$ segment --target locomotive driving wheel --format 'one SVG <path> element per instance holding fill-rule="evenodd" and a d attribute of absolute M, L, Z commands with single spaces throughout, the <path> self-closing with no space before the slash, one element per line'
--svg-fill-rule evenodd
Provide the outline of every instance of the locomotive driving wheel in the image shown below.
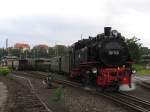
<path fill-rule="evenodd" d="M 114 82 L 114 84 L 112 86 L 112 91 L 116 92 L 119 91 L 119 83 L 118 82 Z"/>
<path fill-rule="evenodd" d="M 82 79 L 81 79 L 84 86 L 90 85 L 91 84 L 90 71 L 86 71 L 82 72 L 83 74 L 82 75 Z"/>

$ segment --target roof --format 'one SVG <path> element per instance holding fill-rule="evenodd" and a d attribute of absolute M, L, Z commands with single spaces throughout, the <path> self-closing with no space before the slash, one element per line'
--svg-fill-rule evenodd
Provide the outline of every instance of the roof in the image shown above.
<path fill-rule="evenodd" d="M 40 44 L 33 47 L 37 48 L 41 48 L 48 49 L 48 45 L 42 44 Z"/>
<path fill-rule="evenodd" d="M 13 46 L 16 48 L 17 48 L 21 49 L 26 48 L 30 49 L 30 46 L 28 44 L 24 43 L 17 43 Z"/>

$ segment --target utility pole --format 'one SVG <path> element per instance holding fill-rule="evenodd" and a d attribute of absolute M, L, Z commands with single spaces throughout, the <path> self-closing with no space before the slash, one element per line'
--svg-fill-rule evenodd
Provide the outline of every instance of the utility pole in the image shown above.
<path fill-rule="evenodd" d="M 8 57 L 9 52 L 8 54 L 8 37 L 6 40 L 6 54 Z"/>
<path fill-rule="evenodd" d="M 58 50 L 56 42 L 55 43 L 55 55 L 58 56 Z"/>
<path fill-rule="evenodd" d="M 27 51 L 25 51 L 26 58 L 27 60 Z"/>

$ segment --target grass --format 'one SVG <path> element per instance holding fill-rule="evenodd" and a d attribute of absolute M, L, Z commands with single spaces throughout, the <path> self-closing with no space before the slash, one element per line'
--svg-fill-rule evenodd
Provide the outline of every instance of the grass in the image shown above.
<path fill-rule="evenodd" d="M 147 65 L 141 64 L 135 64 L 134 63 L 133 68 L 136 70 L 137 74 L 142 75 L 150 75 L 150 69 L 146 69 L 145 66 Z"/>
<path fill-rule="evenodd" d="M 7 67 L 0 67 L 0 75 L 6 76 L 7 75 L 12 71 Z"/>
<path fill-rule="evenodd" d="M 64 94 L 64 90 L 63 86 L 59 86 L 54 92 L 53 94 L 53 98 L 52 99 L 56 101 L 58 101 L 62 99 Z"/>

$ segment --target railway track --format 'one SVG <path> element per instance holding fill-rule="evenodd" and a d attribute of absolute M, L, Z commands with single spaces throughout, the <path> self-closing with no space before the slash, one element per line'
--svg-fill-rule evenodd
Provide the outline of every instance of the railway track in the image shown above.
<path fill-rule="evenodd" d="M 150 102 L 139 98 L 131 95 L 119 92 L 115 93 L 101 92 L 99 92 L 95 89 L 88 89 L 89 92 L 93 94 L 102 96 L 116 102 L 118 104 L 120 104 L 129 108 L 137 112 L 150 112 Z M 58 79 L 54 79 L 54 83 L 55 82 L 67 85 L 74 87 L 80 88 L 83 89 L 85 88 L 81 86 L 81 84 L 70 81 Z M 43 76 L 41 77 L 46 77 L 47 75 L 40 73 L 39 75 Z M 23 73 L 29 76 L 32 76 L 32 74 L 28 73 L 24 72 L 26 73 Z"/>
<path fill-rule="evenodd" d="M 139 78 L 135 78 L 138 82 L 136 83 L 148 89 L 150 89 L 150 83 L 146 81 L 143 81 L 143 80 Z"/>
<path fill-rule="evenodd" d="M 131 108 L 132 109 L 139 112 L 150 112 L 150 102 L 142 99 L 138 98 L 137 97 L 122 93 L 111 94 L 107 93 L 101 94 L 100 92 L 100 95 L 102 95 L 107 98 L 112 99 L 110 100 L 116 101 L 116 102 Z"/>
<path fill-rule="evenodd" d="M 143 81 L 139 84 L 148 89 L 150 89 L 150 83 Z"/>
<path fill-rule="evenodd" d="M 26 82 L 27 80 L 27 83 L 29 87 L 29 88 L 26 88 L 25 86 L 20 89 L 18 93 L 17 91 L 16 98 L 17 98 L 16 100 L 18 107 L 21 107 L 22 108 L 22 112 L 52 112 L 52 110 L 50 110 L 47 106 L 42 100 L 39 96 L 40 95 L 36 94 L 34 87 L 29 79 L 25 77 L 14 75 L 13 75 L 14 77 L 25 80 Z M 30 90 L 28 89 L 30 88 Z M 23 104 L 23 108 L 22 106 Z M 22 86 L 22 83 L 21 84 Z"/>
<path fill-rule="evenodd" d="M 96 91 L 96 89 L 89 89 L 87 90 L 93 93 L 91 94 L 95 94 L 98 95 L 103 96 L 114 101 L 118 103 L 126 106 L 131 108 L 137 112 L 150 112 L 150 102 L 139 98 L 131 95 L 120 92 L 116 93 L 111 94 L 113 93 L 102 92 L 102 93 Z M 71 81 L 58 80 L 59 84 L 60 83 L 66 84 L 70 86 L 77 87 L 84 89 L 84 87 L 82 87 L 78 84 L 70 82 Z"/>
<path fill-rule="evenodd" d="M 119 92 L 117 93 L 112 93 L 114 94 L 105 92 L 101 93 L 96 91 L 96 89 L 89 89 L 87 90 L 93 93 L 91 94 L 95 94 L 98 95 L 103 96 L 116 102 L 131 108 L 136 111 L 141 112 L 150 112 L 150 102 L 139 98 L 131 95 Z M 67 85 L 75 87 L 79 87 L 83 89 L 85 89 L 80 86 L 80 85 L 70 82 L 71 81 L 58 80 L 59 83 L 67 84 Z"/>

